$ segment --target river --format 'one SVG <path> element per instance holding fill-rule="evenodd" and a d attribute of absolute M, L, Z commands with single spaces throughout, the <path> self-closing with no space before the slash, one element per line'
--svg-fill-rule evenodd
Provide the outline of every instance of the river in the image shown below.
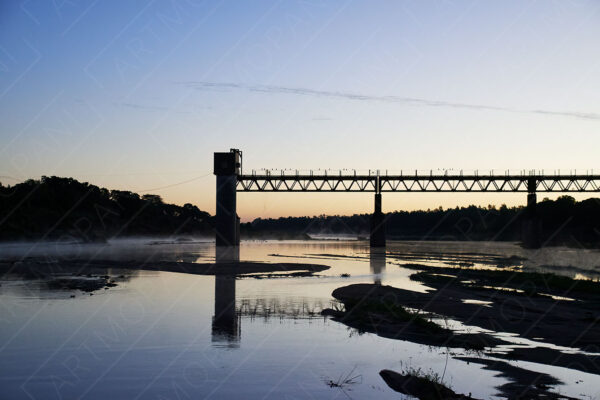
<path fill-rule="evenodd" d="M 337 306 L 331 294 L 338 287 L 354 283 L 378 283 L 421 292 L 429 288 L 409 278 L 413 271 L 400 264 L 450 265 L 467 262 L 474 268 L 495 268 L 489 257 L 515 257 L 519 269 L 560 273 L 571 277 L 599 279 L 600 259 L 596 250 L 557 248 L 525 250 L 513 243 L 471 242 L 390 242 L 386 252 L 370 251 L 367 243 L 349 240 L 316 240 L 308 241 L 247 241 L 240 246 L 239 259 L 247 261 L 323 264 L 331 268 L 311 276 L 208 276 L 169 272 L 112 268 L 106 272 L 117 285 L 90 293 L 49 288 L 40 278 L 5 273 L 0 283 L 0 398 L 13 399 L 238 399 L 363 398 L 397 399 L 403 396 L 389 388 L 378 374 L 383 369 L 420 368 L 438 375 L 457 392 L 480 398 L 496 398 L 497 388 L 507 381 L 496 372 L 457 359 L 466 350 L 431 347 L 359 332 L 320 314 L 323 309 Z M 0 246 L 2 259 L 42 258 L 49 260 L 89 257 L 116 260 L 148 259 L 193 262 L 215 262 L 215 244 L 201 241 L 180 242 L 140 239 L 111 241 L 107 244 L 7 244 Z M 600 376 L 557 366 L 515 361 L 514 365 L 552 375 L 562 381 L 553 390 L 578 398 L 600 398 Z M 512 335 L 497 333 L 523 347 L 531 344 Z"/>

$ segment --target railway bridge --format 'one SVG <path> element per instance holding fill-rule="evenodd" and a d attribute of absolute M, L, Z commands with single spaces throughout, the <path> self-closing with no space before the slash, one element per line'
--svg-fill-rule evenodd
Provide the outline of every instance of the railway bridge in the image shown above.
<path fill-rule="evenodd" d="M 545 174 L 539 171 L 530 171 L 519 174 L 448 174 L 421 173 L 393 175 L 383 174 L 378 170 L 366 174 L 348 173 L 329 174 L 325 173 L 316 174 L 284 173 L 273 174 L 266 170 L 263 174 L 244 174 L 242 168 L 242 151 L 233 148 L 228 152 L 214 152 L 214 173 L 217 178 L 216 205 L 216 246 L 238 246 L 240 241 L 239 218 L 236 212 L 237 192 L 374 192 L 374 211 L 371 217 L 370 232 L 370 247 L 385 247 L 385 217 L 382 211 L 382 192 L 517 192 L 528 193 L 523 228 L 523 242 L 528 247 L 535 248 L 541 245 L 540 237 L 541 225 L 536 213 L 537 193 L 563 193 L 600 192 L 600 175 L 588 174 Z"/>

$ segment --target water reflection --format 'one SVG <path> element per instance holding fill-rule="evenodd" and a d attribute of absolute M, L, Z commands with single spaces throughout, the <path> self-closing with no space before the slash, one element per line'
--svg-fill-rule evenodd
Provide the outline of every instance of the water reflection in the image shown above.
<path fill-rule="evenodd" d="M 386 268 L 386 250 L 383 248 L 370 248 L 370 270 L 373 275 L 373 279 L 375 284 L 381 285 L 381 280 Z"/>
<path fill-rule="evenodd" d="M 424 293 L 427 287 L 409 278 L 415 271 L 396 265 L 409 263 L 446 266 L 474 265 L 463 268 L 494 267 L 503 259 L 521 264 L 525 270 L 538 268 L 564 274 L 592 273 L 598 264 L 598 250 L 554 249 L 527 252 L 514 244 L 500 243 L 389 243 L 387 253 L 379 249 L 370 250 L 365 243 L 315 242 L 244 242 L 240 248 L 215 248 L 214 244 L 149 243 L 114 242 L 100 251 L 96 246 L 71 248 L 65 245 L 34 260 L 17 253 L 19 262 L 0 260 L 0 340 L 4 363 L 0 363 L 3 398 L 25 398 L 25 388 L 42 396 L 56 389 L 49 377 L 59 377 L 61 398 L 105 398 L 110 390 L 119 398 L 136 397 L 177 397 L 181 386 L 189 391 L 185 397 L 238 398 L 243 391 L 244 398 L 295 397 L 300 383 L 310 398 L 332 397 L 341 392 L 322 383 L 321 377 L 336 378 L 358 366 L 358 371 L 364 378 L 363 383 L 352 388 L 355 398 L 395 399 L 399 395 L 383 385 L 378 373 L 383 368 L 399 370 L 398 360 L 410 359 L 415 367 L 440 373 L 445 370 L 448 354 L 407 341 L 395 341 L 347 330 L 346 326 L 321 315 L 323 308 L 332 308 L 332 290 L 353 283 L 380 283 Z M 248 274 L 244 276 L 202 276 L 160 271 L 138 271 L 133 269 L 87 268 L 84 273 L 68 268 L 68 261 L 81 260 L 83 256 L 98 260 L 155 262 L 196 261 L 201 263 L 246 261 L 326 264 L 332 268 L 316 277 L 286 276 L 280 271 L 270 274 Z M 491 398 L 497 392 L 493 386 L 506 380 L 494 376 L 496 372 L 455 359 L 446 376 L 456 390 L 480 398 Z M 571 396 L 586 392 L 598 397 L 597 376 L 546 364 L 531 366 L 554 375 L 566 384 L 558 389 Z M 94 291 L 93 297 L 79 289 L 48 287 L 46 280 L 69 278 L 84 281 L 97 280 L 106 276 L 118 286 Z M 241 324 L 244 328 L 244 347 L 238 351 L 230 351 L 241 347 Z M 99 383 L 87 396 L 83 396 L 94 381 Z M 199 359 L 212 361 L 190 369 Z M 523 347 L 532 345 L 519 338 L 514 338 Z M 281 382 L 275 393 L 270 392 L 274 382 Z M 6 256 L 0 244 L 0 259 Z M 75 368 L 71 368 L 73 359 L 79 361 Z M 120 375 L 130 379 L 114 381 Z M 475 382 L 469 376 L 483 377 Z M 116 351 L 106 351 L 108 344 Z M 214 280 L 214 296 L 210 291 Z"/>
<path fill-rule="evenodd" d="M 236 275 L 222 275 L 216 274 L 215 277 L 214 315 L 212 321 L 212 342 L 220 345 L 225 344 L 229 347 L 235 348 L 239 347 L 241 332 L 240 316 L 236 312 Z M 217 264 L 224 263 L 239 262 L 239 247 L 223 247 L 217 246 L 215 249 L 215 259 Z"/>

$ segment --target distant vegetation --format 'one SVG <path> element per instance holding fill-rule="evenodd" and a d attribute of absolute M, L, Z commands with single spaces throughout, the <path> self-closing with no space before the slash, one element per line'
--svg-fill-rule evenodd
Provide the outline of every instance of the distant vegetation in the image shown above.
<path fill-rule="evenodd" d="M 520 241 L 524 216 L 524 207 L 508 207 L 503 205 L 498 208 L 490 205 L 486 208 L 473 206 L 459 208 L 439 209 L 423 211 L 396 211 L 386 215 L 387 238 L 392 239 L 421 240 L 485 240 Z M 544 199 L 537 204 L 537 213 L 541 221 L 541 233 L 543 242 L 547 244 L 566 244 L 576 246 L 600 246 L 600 199 L 592 198 L 577 203 L 571 196 L 563 196 L 555 200 Z M 250 237 L 276 233 L 286 235 L 306 233 L 311 234 L 347 234 L 368 236 L 370 223 L 370 214 L 356 214 L 351 216 L 288 217 L 275 219 L 257 219 L 242 226 L 242 234 Z"/>
<path fill-rule="evenodd" d="M 162 236 L 213 235 L 213 217 L 190 203 L 181 206 L 164 203 L 160 196 L 148 194 L 142 196 L 129 191 L 109 190 L 69 178 L 43 177 L 39 180 L 30 180 L 11 186 L 0 185 L 0 240 L 50 239 L 96 241 L 118 236 Z M 386 214 L 387 237 L 391 239 L 428 240 L 483 240 L 520 241 L 521 227 L 524 216 L 524 207 L 469 207 L 420 211 L 399 211 Z M 577 203 L 571 196 L 563 196 L 554 201 L 546 199 L 539 202 L 537 211 L 541 220 L 543 241 L 551 244 L 567 244 L 577 246 L 600 247 L 600 199 L 592 198 Z M 307 234 L 345 234 L 368 237 L 370 217 L 367 213 L 349 216 L 288 217 L 275 219 L 257 219 L 241 225 L 242 238 L 264 238 L 297 239 L 308 238 Z"/>
<path fill-rule="evenodd" d="M 180 206 L 164 203 L 159 196 L 150 194 L 141 196 L 129 191 L 109 190 L 86 183 L 82 183 L 72 178 L 42 177 L 41 180 L 30 180 L 8 187 L 0 184 L 0 240 L 48 239 L 96 241 L 116 236 L 129 236 L 144 235 L 151 236 L 212 234 L 211 219 L 210 215 L 191 204 Z"/>

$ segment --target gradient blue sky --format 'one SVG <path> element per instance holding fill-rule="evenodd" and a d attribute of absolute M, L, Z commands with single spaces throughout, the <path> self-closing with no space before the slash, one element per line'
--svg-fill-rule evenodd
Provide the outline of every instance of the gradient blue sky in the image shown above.
<path fill-rule="evenodd" d="M 150 189 L 172 203 L 190 202 L 214 213 L 214 178 L 211 173 L 213 152 L 236 147 L 245 151 L 245 169 L 276 168 L 308 169 L 339 168 L 406 170 L 423 169 L 523 169 L 600 170 L 600 1 L 298 1 L 29 1 L 1 2 L 0 13 L 0 181 L 7 184 L 42 175 L 70 176 L 109 188 L 142 191 Z M 240 194 L 239 215 L 245 220 L 260 216 L 342 214 L 371 211 L 372 194 Z M 392 194 L 384 196 L 384 210 L 495 203 L 524 203 L 522 195 Z"/>

